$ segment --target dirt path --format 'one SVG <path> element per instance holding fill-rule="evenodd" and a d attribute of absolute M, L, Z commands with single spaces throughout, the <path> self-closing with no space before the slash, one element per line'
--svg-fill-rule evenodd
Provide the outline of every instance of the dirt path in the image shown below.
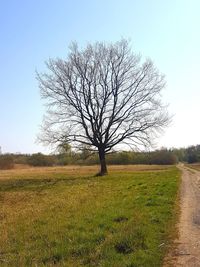
<path fill-rule="evenodd" d="M 200 267 L 200 172 L 195 170 L 188 169 L 182 165 L 179 166 L 182 172 L 181 198 L 181 211 L 180 220 L 178 226 L 179 233 L 179 237 L 177 241 L 177 249 L 170 253 L 171 255 L 167 256 L 167 261 L 164 265 L 165 267 L 170 266 L 176 267 L 180 266 L 191 267 Z"/>

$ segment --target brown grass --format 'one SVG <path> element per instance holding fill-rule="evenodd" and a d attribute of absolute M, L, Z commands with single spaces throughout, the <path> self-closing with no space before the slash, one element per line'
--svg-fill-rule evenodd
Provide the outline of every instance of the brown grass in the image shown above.
<path fill-rule="evenodd" d="M 194 163 L 192 164 L 186 164 L 187 167 L 200 171 L 200 163 Z"/>
<path fill-rule="evenodd" d="M 11 177 L 13 178 L 11 179 L 27 178 L 27 176 L 34 177 L 45 178 L 45 176 L 48 180 L 49 176 L 47 175 L 61 174 L 78 175 L 82 176 L 83 175 L 89 175 L 96 174 L 99 169 L 99 165 L 85 166 L 71 165 L 67 166 L 45 167 L 31 167 L 27 165 L 20 164 L 16 164 L 14 169 L 10 170 L 0 170 L 0 179 L 7 179 Z M 108 166 L 108 171 L 111 172 L 120 172 L 127 171 L 125 172 L 140 171 L 152 171 L 165 170 L 165 169 L 170 166 L 162 165 L 112 165 Z"/>

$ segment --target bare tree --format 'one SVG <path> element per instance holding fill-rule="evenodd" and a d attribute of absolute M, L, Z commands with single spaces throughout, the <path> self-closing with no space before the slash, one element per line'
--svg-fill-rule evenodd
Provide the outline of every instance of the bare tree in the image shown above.
<path fill-rule="evenodd" d="M 42 141 L 49 144 L 64 142 L 69 143 L 75 146 L 79 144 L 92 148 L 91 150 L 98 151 L 101 167 L 100 174 L 103 175 L 107 173 L 107 169 L 105 155 L 114 148 L 122 144 L 130 147 L 150 144 L 153 137 L 169 123 L 169 117 L 165 107 L 161 102 L 161 98 L 160 93 L 165 85 L 164 77 L 158 71 L 154 66 L 151 60 L 147 60 L 141 64 L 141 57 L 132 52 L 128 41 L 123 39 L 113 44 L 107 44 L 99 42 L 93 45 L 89 44 L 85 49 L 80 50 L 75 42 L 72 44 L 68 56 L 66 60 L 58 59 L 51 59 L 46 63 L 49 73 L 38 74 L 38 78 L 42 97 L 46 99 L 48 108 L 47 115 L 44 120 Z"/>

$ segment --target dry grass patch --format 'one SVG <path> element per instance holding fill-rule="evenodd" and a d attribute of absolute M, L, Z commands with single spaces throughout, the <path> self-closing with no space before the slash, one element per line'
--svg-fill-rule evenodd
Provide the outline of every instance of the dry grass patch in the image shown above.
<path fill-rule="evenodd" d="M 200 163 L 194 163 L 192 164 L 186 164 L 187 167 L 194 169 L 198 171 L 200 171 Z"/>
<path fill-rule="evenodd" d="M 81 166 L 73 165 L 57 167 L 31 167 L 27 165 L 16 164 L 15 169 L 9 170 L 0 170 L 0 180 L 9 179 L 24 179 L 29 178 L 29 179 L 33 177 L 36 178 L 43 178 L 47 179 L 52 176 L 57 175 L 64 174 L 68 175 L 73 176 L 95 175 L 99 170 L 99 166 L 98 165 L 86 166 Z M 166 168 L 170 168 L 172 166 L 160 165 L 112 165 L 108 166 L 108 171 L 111 172 L 120 172 L 147 171 L 151 171 L 166 170 Z"/>

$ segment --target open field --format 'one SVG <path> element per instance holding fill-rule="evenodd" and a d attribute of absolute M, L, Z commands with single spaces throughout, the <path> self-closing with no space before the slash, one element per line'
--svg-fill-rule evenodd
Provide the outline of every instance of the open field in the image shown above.
<path fill-rule="evenodd" d="M 67 167 L 19 169 L 0 172 L 0 266 L 98 266 L 112 267 L 162 266 L 162 261 L 171 237 L 175 234 L 171 227 L 176 222 L 176 204 L 180 173 L 176 167 L 150 166 L 113 166 L 109 167 L 110 174 L 104 177 L 95 177 L 94 174 L 98 171 L 98 166 L 84 167 L 71 166 Z"/>

